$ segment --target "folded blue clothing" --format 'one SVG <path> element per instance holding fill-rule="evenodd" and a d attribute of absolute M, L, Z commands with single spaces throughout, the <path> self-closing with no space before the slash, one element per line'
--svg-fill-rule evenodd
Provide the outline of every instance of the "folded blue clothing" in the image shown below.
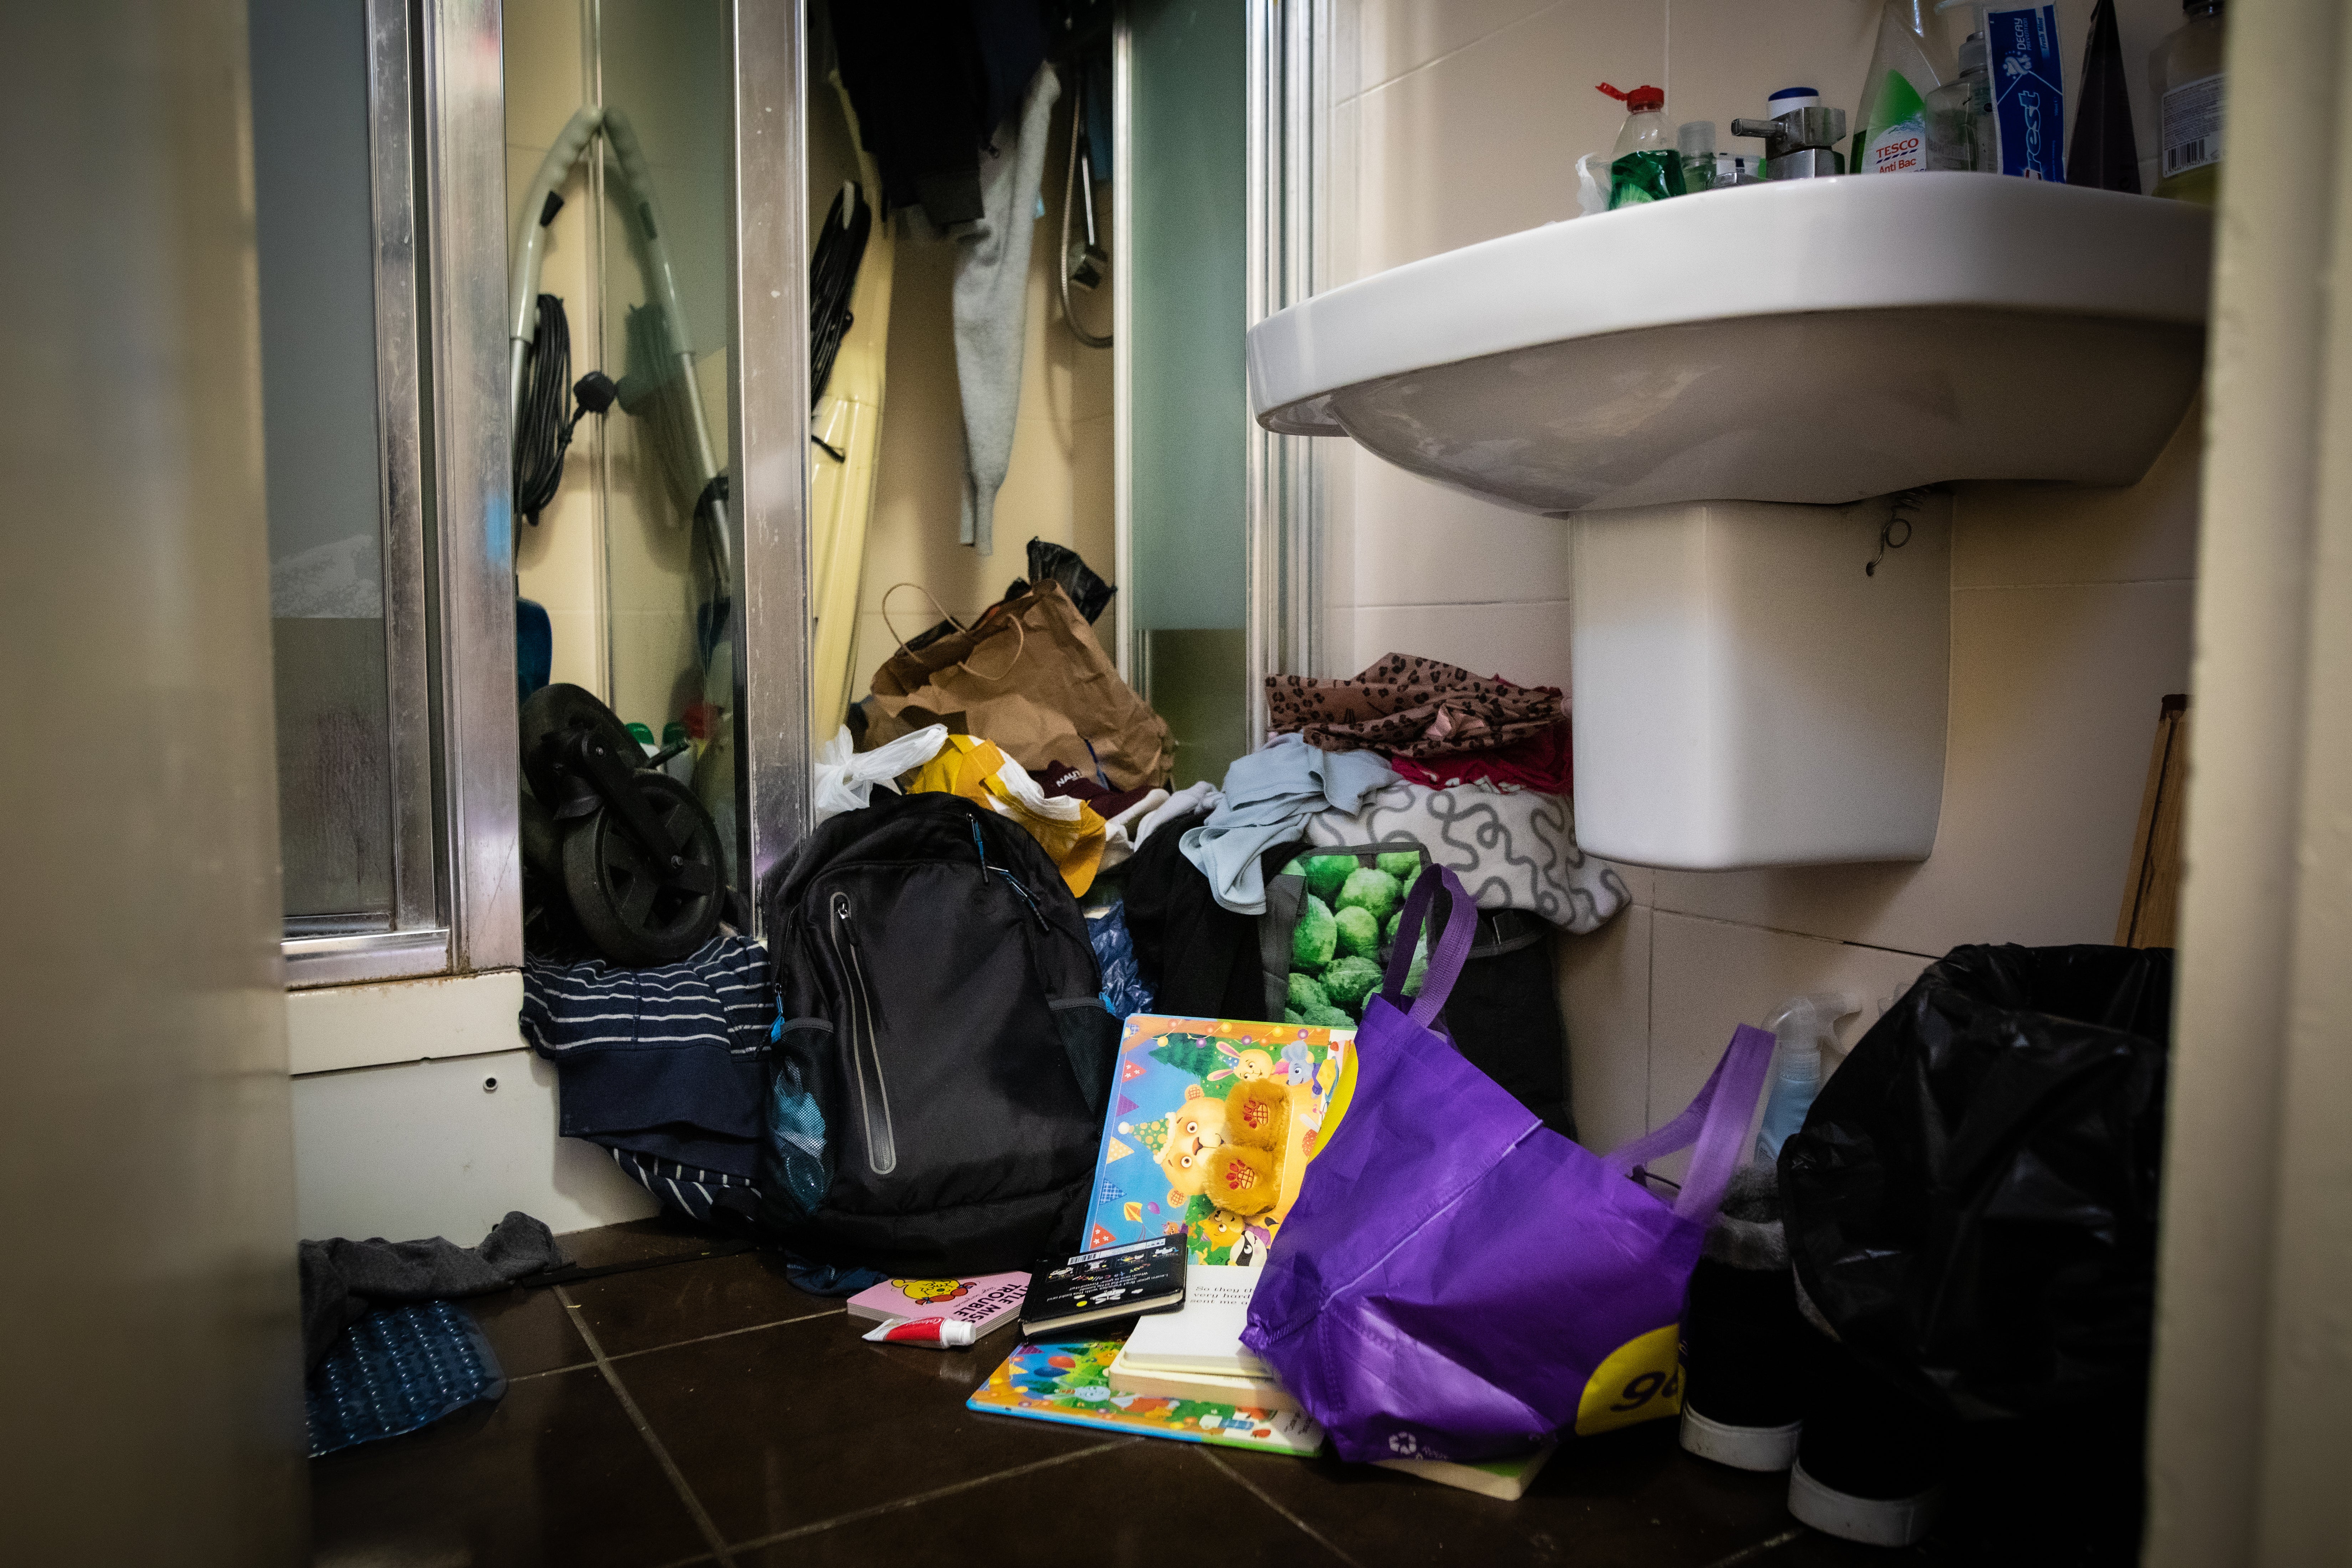
<path fill-rule="evenodd" d="M 1245 916 L 1263 914 L 1266 906 L 1260 858 L 1268 847 L 1292 838 L 1304 838 L 1307 820 L 1327 811 L 1355 812 L 1364 796 L 1396 779 L 1385 757 L 1370 750 L 1328 752 L 1308 744 L 1296 732 L 1277 735 L 1264 747 L 1233 763 L 1223 785 L 1224 800 L 1202 825 L 1185 833 L 1181 844 L 1184 854 L 1205 877 L 1219 905 Z"/>
<path fill-rule="evenodd" d="M 762 1130 L 766 1052 L 776 1012 L 764 950 L 740 935 L 720 934 L 682 963 L 642 969 L 623 968 L 594 959 L 569 965 L 526 957 L 520 1028 L 525 1040 L 561 1074 L 561 1132 L 615 1150 L 751 1180 Z"/>

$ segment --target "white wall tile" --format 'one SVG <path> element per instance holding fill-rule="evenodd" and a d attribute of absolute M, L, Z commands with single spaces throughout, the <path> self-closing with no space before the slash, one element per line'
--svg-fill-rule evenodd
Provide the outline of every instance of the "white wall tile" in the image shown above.
<path fill-rule="evenodd" d="M 1843 1052 L 1905 991 L 1930 960 L 1917 955 L 1814 939 L 1748 925 L 1698 919 L 1660 910 L 1654 916 L 1648 1125 L 1655 1128 L 1680 1112 L 1705 1084 L 1738 1024 L 1762 1025 L 1772 1011 L 1794 995 L 1840 990 L 1864 998 L 1862 1012 L 1843 1021 L 1837 1037 Z"/>
<path fill-rule="evenodd" d="M 559 1233 L 647 1216 L 658 1208 L 654 1199 L 595 1145 L 559 1136 L 555 1068 L 525 1048 L 508 1053 L 300 1077 L 292 1082 L 299 1237 L 404 1239 L 443 1236 L 466 1247 L 477 1243 L 509 1209 L 521 1209 Z"/>
<path fill-rule="evenodd" d="M 1350 7 L 1357 47 L 1357 90 L 1372 88 L 1439 59 L 1547 8 L 1549 0 L 1359 0 Z"/>
<path fill-rule="evenodd" d="M 1364 276 L 1447 250 L 1577 215 L 1575 161 L 1581 153 L 1610 150 L 1624 115 L 1622 107 L 1593 89 L 1603 79 L 1621 87 L 1662 79 L 1665 55 L 1664 0 L 1568 0 L 1360 96 L 1360 269 Z"/>
<path fill-rule="evenodd" d="M 1327 581 L 1326 601 L 1362 605 L 1554 601 L 1570 597 L 1570 527 L 1565 521 L 1514 510 L 1453 490 L 1365 454 L 1355 465 L 1353 510 L 1347 522 L 1350 545 L 1343 559 L 1326 563 L 1344 566 L 1349 577 Z"/>
<path fill-rule="evenodd" d="M 1955 587 L 2182 580 L 2195 576 L 2200 490 L 2203 407 L 2201 397 L 2192 405 L 2145 478 L 2129 487 L 2093 487 L 2035 483 L 1977 483 L 1959 486 L 1955 502 L 1952 568 Z"/>
<path fill-rule="evenodd" d="M 1601 1153 L 1647 1131 L 1653 911 L 1635 904 L 1594 933 L 1556 936 L 1555 971 L 1569 1042 L 1571 1100 L 1580 1142 Z"/>
<path fill-rule="evenodd" d="M 1730 122 L 1737 117 L 1762 117 L 1768 94 L 1787 86 L 1811 86 L 1822 92 L 1824 103 L 1853 113 L 1874 47 L 1880 5 L 1871 0 L 1668 0 L 1665 89 L 1667 119 L 1675 124 L 1701 119 L 1716 122 L 1718 151 L 1761 153 L 1762 142 L 1732 139 Z"/>
<path fill-rule="evenodd" d="M 1518 684 L 1568 687 L 1570 664 L 1567 602 L 1370 606 L 1354 610 L 1355 664 L 1346 672 L 1351 674 L 1388 652 L 1415 654 L 1461 666 L 1483 676 L 1498 675 Z"/>
<path fill-rule="evenodd" d="M 1941 822 L 1934 853 L 1923 863 L 1715 873 L 1660 872 L 1655 881 L 1658 907 L 1932 954 L 1964 942 L 2010 942 L 2035 944 L 2111 942 L 2162 696 L 2188 689 L 2194 585 L 2189 582 L 1960 590 L 1954 595 L 1952 702 Z"/>

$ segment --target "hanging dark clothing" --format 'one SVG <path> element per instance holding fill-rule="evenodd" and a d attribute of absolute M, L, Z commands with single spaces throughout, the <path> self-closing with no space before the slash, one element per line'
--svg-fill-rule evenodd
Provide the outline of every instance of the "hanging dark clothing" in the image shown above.
<path fill-rule="evenodd" d="M 886 212 L 920 204 L 934 226 L 972 222 L 983 216 L 979 177 L 979 152 L 1018 107 L 1046 51 L 1043 21 L 1033 0 L 833 0 L 831 20 L 840 71 L 858 117 L 860 139 L 881 170 Z"/>
<path fill-rule="evenodd" d="M 1152 994 L 1156 1012 L 1169 1016 L 1279 1021 L 1279 1014 L 1269 1019 L 1257 917 L 1231 912 L 1217 903 L 1209 880 L 1181 851 L 1183 834 L 1208 818 L 1204 811 L 1160 824 L 1128 863 L 1124 910 L 1139 968 Z M 1299 850 L 1301 844 L 1286 842 L 1266 849 L 1260 864 L 1270 878 Z"/>

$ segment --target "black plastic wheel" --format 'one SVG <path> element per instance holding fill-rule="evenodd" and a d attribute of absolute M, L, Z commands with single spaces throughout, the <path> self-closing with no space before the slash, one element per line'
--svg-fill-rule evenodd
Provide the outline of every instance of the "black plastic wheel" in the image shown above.
<path fill-rule="evenodd" d="M 527 790 L 520 794 L 519 804 L 519 831 L 522 861 L 528 870 L 560 879 L 562 872 L 562 836 L 560 827 L 549 808 L 535 795 Z"/>
<path fill-rule="evenodd" d="M 682 868 L 657 865 L 609 807 L 570 826 L 563 832 L 563 886 L 580 926 L 596 948 L 615 963 L 638 966 L 672 963 L 688 957 L 710 938 L 726 910 L 728 886 L 718 831 L 706 809 L 685 785 L 656 770 L 636 773 L 632 784 L 681 851 Z"/>
<path fill-rule="evenodd" d="M 533 794 L 554 816 L 562 816 L 569 794 L 555 767 L 556 750 L 566 731 L 589 730 L 626 768 L 640 768 L 646 753 L 613 710 L 583 688 L 562 683 L 543 687 L 523 703 L 519 718 L 521 768 Z"/>

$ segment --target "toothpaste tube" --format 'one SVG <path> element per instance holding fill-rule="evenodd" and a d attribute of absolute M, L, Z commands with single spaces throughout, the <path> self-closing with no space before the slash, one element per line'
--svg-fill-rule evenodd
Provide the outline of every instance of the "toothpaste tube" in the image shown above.
<path fill-rule="evenodd" d="M 872 1331 L 860 1337 L 868 1342 L 921 1345 L 940 1349 L 966 1347 L 975 1342 L 974 1325 L 950 1318 L 885 1319 Z"/>
<path fill-rule="evenodd" d="M 2057 29 L 2054 5 L 2045 5 L 2032 9 L 1989 10 L 1984 28 L 2001 174 L 2059 183 L 2065 181 L 2062 146 L 2063 110 L 2061 67 L 2055 49 Z"/>

